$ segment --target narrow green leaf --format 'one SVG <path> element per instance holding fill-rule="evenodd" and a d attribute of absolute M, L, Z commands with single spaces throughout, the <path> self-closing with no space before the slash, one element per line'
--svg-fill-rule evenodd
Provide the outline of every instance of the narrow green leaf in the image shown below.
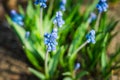
<path fill-rule="evenodd" d="M 32 0 L 29 0 L 28 2 L 27 11 L 26 12 L 28 17 L 32 19 L 34 15 L 34 11 L 35 12 L 32 4 Z"/>
<path fill-rule="evenodd" d="M 65 72 L 61 74 L 64 76 L 71 76 L 71 72 Z"/>
<path fill-rule="evenodd" d="M 105 28 L 105 32 L 111 32 L 113 29 L 114 31 L 114 29 L 119 22 L 120 20 L 115 21 L 111 20 L 108 25 L 109 26 Z"/>
<path fill-rule="evenodd" d="M 53 75 L 57 67 L 60 55 L 61 51 L 61 47 L 57 52 L 51 59 L 49 63 L 49 72 L 51 76 Z"/>
<path fill-rule="evenodd" d="M 78 74 L 77 74 L 76 78 L 77 80 L 84 76 L 89 74 L 89 72 L 87 71 L 82 71 Z"/>
<path fill-rule="evenodd" d="M 40 72 L 39 72 L 36 70 L 32 68 L 28 68 L 31 73 L 32 73 L 41 80 L 45 80 L 45 75 Z"/>
<path fill-rule="evenodd" d="M 20 14 L 25 15 L 24 11 L 22 7 L 23 6 L 19 6 L 19 10 Z"/>
<path fill-rule="evenodd" d="M 74 80 L 70 77 L 66 77 L 62 80 Z"/>
<path fill-rule="evenodd" d="M 34 55 L 34 54 L 25 48 L 24 48 L 26 55 L 29 60 L 35 67 L 36 68 L 39 70 L 42 70 L 42 67 L 40 67 L 39 62 Z"/>
<path fill-rule="evenodd" d="M 102 70 L 104 70 L 107 64 L 107 57 L 106 50 L 106 46 L 108 39 L 108 34 L 106 34 L 106 35 L 103 42 L 102 47 L 103 47 L 101 55 L 101 62 Z"/>
<path fill-rule="evenodd" d="M 84 18 L 86 21 L 88 17 L 91 12 L 93 12 L 94 8 L 95 9 L 98 2 L 98 0 L 94 0 L 91 6 L 91 3 L 88 8 L 87 6 L 87 9 L 84 15 Z"/>
<path fill-rule="evenodd" d="M 65 60 L 64 56 L 66 48 L 63 46 L 62 45 L 60 56 L 60 58 L 59 58 L 61 66 L 65 67 L 64 66 L 67 64 L 63 61 Z"/>
<path fill-rule="evenodd" d="M 74 53 L 74 52 L 77 48 L 77 46 L 78 48 L 83 41 L 83 38 L 85 38 L 85 35 L 88 25 L 87 21 L 86 23 L 83 23 L 79 26 L 74 35 L 74 37 L 69 49 L 68 56 L 72 56 L 70 55 Z"/>

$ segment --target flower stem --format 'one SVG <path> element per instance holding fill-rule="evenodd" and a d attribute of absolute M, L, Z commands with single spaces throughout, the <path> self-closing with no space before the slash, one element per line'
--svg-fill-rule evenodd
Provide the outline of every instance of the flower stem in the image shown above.
<path fill-rule="evenodd" d="M 47 66 L 48 58 L 48 50 L 45 55 L 45 65 L 44 63 L 45 67 L 45 73 L 47 79 L 49 77 L 48 72 L 48 64 Z"/>
<path fill-rule="evenodd" d="M 84 42 L 75 52 L 76 53 L 82 49 L 82 48 L 88 44 L 88 41 Z"/>
<path fill-rule="evenodd" d="M 97 19 L 95 26 L 95 30 L 98 31 L 99 24 L 101 16 L 101 13 L 99 13 Z"/>
<path fill-rule="evenodd" d="M 43 35 L 43 8 L 40 8 L 40 35 Z"/>
<path fill-rule="evenodd" d="M 76 73 L 77 70 L 73 70 L 72 77 L 74 79 L 75 79 Z"/>

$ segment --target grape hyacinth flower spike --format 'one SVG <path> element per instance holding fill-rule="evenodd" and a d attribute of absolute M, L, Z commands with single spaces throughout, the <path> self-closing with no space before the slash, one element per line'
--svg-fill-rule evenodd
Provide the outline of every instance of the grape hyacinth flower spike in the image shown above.
<path fill-rule="evenodd" d="M 57 28 L 54 28 L 52 32 L 51 33 L 51 34 L 46 33 L 44 36 L 45 39 L 44 40 L 45 45 L 47 46 L 47 50 L 45 56 L 45 73 L 46 77 L 49 77 L 48 70 L 47 62 L 48 60 L 48 53 L 52 51 L 56 50 L 56 46 L 58 43 L 56 41 L 57 37 L 58 39 L 57 32 Z"/>
<path fill-rule="evenodd" d="M 93 43 L 94 45 L 96 41 L 95 40 L 95 32 L 96 31 L 92 30 L 86 35 L 87 41 L 89 43 Z"/>
<path fill-rule="evenodd" d="M 63 27 L 61 26 L 65 23 L 63 19 L 62 18 L 62 13 L 63 12 L 60 11 L 56 12 L 56 16 L 54 20 L 53 21 L 54 24 L 59 27 Z"/>
<path fill-rule="evenodd" d="M 37 6 L 39 4 L 41 8 L 46 8 L 48 6 L 46 4 L 47 0 L 36 0 L 35 3 Z"/>
<path fill-rule="evenodd" d="M 58 39 L 57 32 L 57 28 L 53 29 L 53 30 L 51 34 L 46 33 L 44 36 L 45 39 L 44 40 L 45 45 L 47 45 L 47 51 L 49 52 L 55 50 L 56 50 L 56 46 L 58 43 L 56 41 L 57 37 Z"/>
<path fill-rule="evenodd" d="M 107 0 L 99 0 L 99 1 L 96 7 L 97 8 L 99 12 L 95 26 L 95 30 L 98 31 L 100 19 L 101 18 L 101 14 L 102 12 L 106 12 L 108 8 Z"/>
<path fill-rule="evenodd" d="M 108 5 L 106 1 L 107 0 L 99 0 L 99 1 L 96 7 L 97 7 L 97 8 L 99 12 L 99 13 L 106 12 L 108 7 Z"/>
<path fill-rule="evenodd" d="M 11 10 L 10 15 L 13 22 L 21 26 L 23 26 L 24 25 L 23 20 L 23 16 L 19 14 L 14 10 Z"/>
<path fill-rule="evenodd" d="M 61 0 L 60 5 L 60 9 L 61 11 L 65 11 L 66 9 L 65 8 L 66 0 Z"/>

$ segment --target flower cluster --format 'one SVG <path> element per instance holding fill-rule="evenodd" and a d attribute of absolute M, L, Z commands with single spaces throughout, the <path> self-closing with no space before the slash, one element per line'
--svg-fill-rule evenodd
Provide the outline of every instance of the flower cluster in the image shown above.
<path fill-rule="evenodd" d="M 107 11 L 108 5 L 106 2 L 106 0 L 99 0 L 98 5 L 97 3 L 97 8 L 100 13 L 103 12 Z"/>
<path fill-rule="evenodd" d="M 86 35 L 87 41 L 88 43 L 92 43 L 95 44 L 95 32 L 96 31 L 92 30 Z"/>
<path fill-rule="evenodd" d="M 41 8 L 46 8 L 48 6 L 46 4 L 47 0 L 36 0 L 35 3 L 37 6 L 39 4 Z"/>
<path fill-rule="evenodd" d="M 52 32 L 51 33 L 51 34 L 46 33 L 45 35 L 44 33 L 44 39 L 45 37 L 44 42 L 47 46 L 47 51 L 49 52 L 55 50 L 56 50 L 56 46 L 58 43 L 56 41 L 57 37 L 58 39 L 57 32 L 57 28 L 54 28 Z"/>
<path fill-rule="evenodd" d="M 59 11 L 57 13 L 56 11 L 56 16 L 53 22 L 53 23 L 59 27 L 63 27 L 61 26 L 65 23 L 63 19 L 62 18 L 62 13 L 63 12 Z"/>
<path fill-rule="evenodd" d="M 65 8 L 66 0 L 61 0 L 60 5 L 60 9 L 61 11 L 65 11 L 66 9 Z"/>
<path fill-rule="evenodd" d="M 23 26 L 24 25 L 23 20 L 23 16 L 19 14 L 14 10 L 11 10 L 10 14 L 12 21 L 21 26 Z"/>
<path fill-rule="evenodd" d="M 96 14 L 95 13 L 91 13 L 89 18 L 88 19 L 89 24 L 90 23 L 96 19 Z"/>

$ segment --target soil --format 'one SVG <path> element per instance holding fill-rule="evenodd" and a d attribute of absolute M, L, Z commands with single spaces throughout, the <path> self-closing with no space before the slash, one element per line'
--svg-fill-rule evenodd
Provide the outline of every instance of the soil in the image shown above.
<path fill-rule="evenodd" d="M 31 65 L 27 59 L 27 58 L 21 47 L 21 45 L 19 41 L 16 36 L 10 28 L 4 26 L 0 26 L 0 39 L 1 37 L 0 42 L 0 80 L 39 80 L 28 71 L 28 67 L 32 66 Z"/>

